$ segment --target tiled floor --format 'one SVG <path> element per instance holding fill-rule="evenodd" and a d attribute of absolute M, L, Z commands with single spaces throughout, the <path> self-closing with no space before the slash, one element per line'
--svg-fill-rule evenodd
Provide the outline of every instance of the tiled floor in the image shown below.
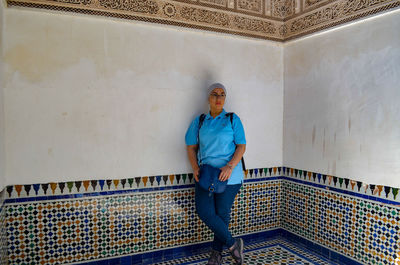
<path fill-rule="evenodd" d="M 332 265 L 337 263 L 331 262 L 324 258 L 299 247 L 287 241 L 286 239 L 276 239 L 264 242 L 251 244 L 245 246 L 245 265 L 290 265 L 294 264 L 299 265 L 311 264 L 326 265 Z M 207 253 L 193 256 L 160 263 L 158 265 L 187 264 L 194 264 L 198 265 L 207 263 L 208 256 Z M 223 265 L 233 264 L 230 255 L 224 252 Z"/>

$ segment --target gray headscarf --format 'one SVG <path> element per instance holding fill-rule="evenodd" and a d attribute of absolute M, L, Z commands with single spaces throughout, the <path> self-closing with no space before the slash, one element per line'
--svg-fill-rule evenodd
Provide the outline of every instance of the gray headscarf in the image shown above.
<path fill-rule="evenodd" d="M 227 93 L 226 92 L 225 86 L 220 83 L 215 83 L 213 84 L 208 87 L 208 91 L 207 96 L 209 96 L 214 89 L 219 88 L 223 89 L 226 96 Z"/>

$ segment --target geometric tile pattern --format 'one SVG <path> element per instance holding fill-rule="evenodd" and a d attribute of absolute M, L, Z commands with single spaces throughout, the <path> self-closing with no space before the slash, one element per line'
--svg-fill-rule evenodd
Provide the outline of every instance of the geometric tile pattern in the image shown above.
<path fill-rule="evenodd" d="M 3 197 L 7 197 L 0 213 L 0 237 L 6 236 L 7 240 L 1 240 L 4 247 L 7 242 L 8 254 L 1 257 L 8 257 L 9 264 L 62 264 L 128 255 L 193 244 L 211 240 L 211 233 L 198 218 L 195 212 L 194 201 L 193 174 L 176 174 L 161 176 L 149 176 L 115 180 L 103 180 L 8 186 L 3 192 Z M 245 183 L 237 196 L 233 206 L 231 220 L 231 230 L 235 236 L 281 228 L 366 264 L 398 264 L 400 257 L 400 208 L 398 188 L 368 184 L 348 179 L 285 167 L 274 167 L 245 170 Z"/>
<path fill-rule="evenodd" d="M 271 181 L 265 182 L 259 182 L 244 184 L 245 188 L 238 194 L 232 209 L 231 220 L 231 232 L 234 234 L 245 234 L 263 231 L 273 229 L 280 227 L 280 215 L 281 189 L 281 181 Z"/>
<path fill-rule="evenodd" d="M 150 22 L 226 33 L 231 34 L 277 41 L 281 42 L 299 37 L 344 23 L 399 7 L 400 0 L 375 0 L 365 1 L 343 0 L 206 0 L 195 0 L 191 1 L 183 0 L 128 0 L 124 1 L 116 0 L 7 0 L 7 6 L 15 6 L 81 13 L 92 15 Z"/>
<path fill-rule="evenodd" d="M 5 190 L 4 190 L 0 192 L 0 264 L 7 264 L 8 257 L 7 256 L 7 237 L 6 224 L 5 226 L 6 220 L 6 212 L 4 202 L 5 194 Z"/>
<path fill-rule="evenodd" d="M 319 265 L 331 265 L 332 263 L 327 261 L 323 258 L 309 251 L 304 250 L 282 238 L 271 239 L 261 243 L 251 244 L 245 244 L 244 255 L 245 257 L 244 264 L 249 265 L 271 264 L 302 265 L 318 264 Z M 206 264 L 208 259 L 208 254 L 206 253 L 169 261 L 158 263 L 158 265 L 190 264 L 195 265 Z M 222 265 L 227 265 L 232 264 L 232 259 L 228 252 L 224 251 Z"/>
<path fill-rule="evenodd" d="M 282 200 L 283 213 L 282 228 L 288 231 L 332 249 L 337 252 L 360 261 L 364 264 L 395 264 L 396 260 L 400 258 L 400 208 L 378 202 L 358 198 L 293 182 L 286 180 L 282 180 Z"/>
<path fill-rule="evenodd" d="M 246 264 L 250 265 L 267 264 L 311 264 L 306 260 L 297 255 L 292 253 L 284 248 L 280 246 L 274 246 L 267 249 L 256 250 L 246 254 Z M 223 264 L 230 264 L 228 261 Z"/>
<path fill-rule="evenodd" d="M 175 192 L 170 192 L 103 197 L 103 198 L 37 203 L 33 203 L 22 205 L 11 205 L 7 207 L 7 217 L 9 249 L 9 264 L 31 263 L 38 264 L 59 264 L 108 257 L 152 250 L 157 248 L 175 246 L 187 243 L 209 239 L 209 235 L 200 221 L 195 215 L 193 200 L 193 190 L 182 190 Z"/>
<path fill-rule="evenodd" d="M 6 220 L 9 264 L 60 264 L 104 258 L 120 255 L 130 255 L 148 251 L 197 243 L 211 240 L 211 233 L 200 220 L 195 212 L 193 187 L 155 192 L 130 193 L 116 196 L 97 196 L 72 200 L 68 199 L 52 201 L 37 201 L 26 203 L 6 204 L 7 213 Z M 257 182 L 245 184 L 239 193 L 232 210 L 232 230 L 234 234 L 243 234 L 278 228 L 279 221 L 279 215 L 276 209 L 277 205 L 270 202 L 280 201 L 280 180 L 264 182 Z"/>

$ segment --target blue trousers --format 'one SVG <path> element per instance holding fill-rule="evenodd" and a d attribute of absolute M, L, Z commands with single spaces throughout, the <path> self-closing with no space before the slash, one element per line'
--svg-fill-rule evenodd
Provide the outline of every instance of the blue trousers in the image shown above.
<path fill-rule="evenodd" d="M 209 195 L 209 192 L 202 189 L 196 181 L 195 188 L 195 201 L 197 214 L 200 218 L 214 233 L 214 239 L 212 243 L 212 249 L 218 251 L 222 251 L 224 246 L 231 247 L 236 242 L 229 230 L 229 226 L 231 210 L 234 200 L 241 187 L 242 184 L 228 185 L 223 193 Z"/>

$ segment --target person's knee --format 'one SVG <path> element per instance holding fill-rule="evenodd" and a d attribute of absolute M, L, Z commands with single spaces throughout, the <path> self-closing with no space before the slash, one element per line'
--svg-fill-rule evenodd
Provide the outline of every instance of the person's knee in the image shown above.
<path fill-rule="evenodd" d="M 227 209 L 218 209 L 216 213 L 225 223 L 229 222 L 230 218 L 231 211 L 229 210 L 231 209 L 225 210 Z"/>
<path fill-rule="evenodd" d="M 211 211 L 206 207 L 196 207 L 196 211 L 198 215 L 202 221 L 207 223 L 207 221 L 212 220 L 214 217 L 215 219 L 216 214 Z"/>

